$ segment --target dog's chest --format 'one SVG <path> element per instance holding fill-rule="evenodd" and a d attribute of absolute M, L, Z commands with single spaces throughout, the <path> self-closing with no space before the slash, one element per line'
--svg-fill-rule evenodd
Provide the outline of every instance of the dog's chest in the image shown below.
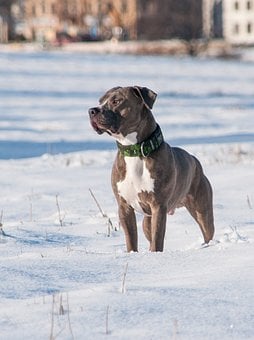
<path fill-rule="evenodd" d="M 150 173 L 146 166 L 145 161 L 144 161 L 137 157 L 125 157 L 126 167 L 126 174 L 124 180 L 117 183 L 119 195 L 125 199 L 127 203 L 131 206 L 137 211 L 141 213 L 144 213 L 140 205 L 140 198 L 138 194 L 145 192 L 154 192 L 154 179 L 152 178 Z"/>

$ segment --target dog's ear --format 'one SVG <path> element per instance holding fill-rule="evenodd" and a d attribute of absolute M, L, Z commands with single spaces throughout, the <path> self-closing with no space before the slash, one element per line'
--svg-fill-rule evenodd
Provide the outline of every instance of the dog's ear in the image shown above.
<path fill-rule="evenodd" d="M 119 86 L 112 88 L 105 93 L 99 100 L 99 104 L 101 105 L 102 104 L 107 100 L 111 93 L 112 93 L 116 90 L 122 88 Z"/>
<path fill-rule="evenodd" d="M 156 93 L 149 89 L 145 87 L 135 86 L 133 88 L 135 95 L 141 98 L 147 108 L 151 110 L 156 99 L 157 95 Z"/>

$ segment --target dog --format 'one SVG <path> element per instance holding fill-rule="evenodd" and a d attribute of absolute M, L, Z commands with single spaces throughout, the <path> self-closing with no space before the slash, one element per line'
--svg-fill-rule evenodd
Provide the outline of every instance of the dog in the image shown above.
<path fill-rule="evenodd" d="M 111 180 L 113 191 L 118 203 L 119 218 L 125 234 L 127 251 L 138 251 L 138 237 L 135 211 L 143 214 L 143 231 L 150 244 L 150 251 L 163 251 L 167 214 L 173 214 L 176 208 L 185 206 L 191 215 L 197 222 L 201 230 L 206 245 L 212 240 L 214 233 L 213 200 L 212 186 L 204 174 L 200 162 L 193 156 L 181 148 L 169 146 L 164 140 L 161 130 L 151 111 L 156 98 L 158 94 L 145 87 L 132 86 L 128 87 L 115 87 L 106 92 L 99 100 L 100 105 L 89 109 L 90 124 L 99 135 L 105 132 L 115 139 L 118 147 L 118 152 L 113 166 Z"/>

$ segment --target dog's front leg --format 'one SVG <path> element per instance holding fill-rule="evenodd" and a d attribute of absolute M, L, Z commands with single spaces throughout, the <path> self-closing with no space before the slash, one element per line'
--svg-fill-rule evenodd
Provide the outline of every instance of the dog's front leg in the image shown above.
<path fill-rule="evenodd" d="M 163 251 L 164 241 L 165 232 L 166 228 L 167 208 L 165 207 L 160 206 L 153 209 L 152 210 L 151 228 L 152 234 L 152 238 L 150 248 L 151 251 Z"/>
<path fill-rule="evenodd" d="M 134 210 L 132 207 L 126 204 L 120 204 L 119 207 L 119 216 L 120 222 L 124 230 L 125 234 L 127 250 L 128 252 L 133 251 L 138 251 L 137 241 L 137 229 L 136 218 Z"/>

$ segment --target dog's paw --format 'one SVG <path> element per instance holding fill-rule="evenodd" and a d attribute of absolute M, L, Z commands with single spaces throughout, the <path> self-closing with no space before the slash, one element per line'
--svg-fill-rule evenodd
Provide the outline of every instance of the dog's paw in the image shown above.
<path fill-rule="evenodd" d="M 207 243 L 205 242 L 201 244 L 201 249 L 204 248 L 211 247 L 209 246 L 214 246 L 220 243 L 220 241 L 218 240 L 212 240 Z"/>

